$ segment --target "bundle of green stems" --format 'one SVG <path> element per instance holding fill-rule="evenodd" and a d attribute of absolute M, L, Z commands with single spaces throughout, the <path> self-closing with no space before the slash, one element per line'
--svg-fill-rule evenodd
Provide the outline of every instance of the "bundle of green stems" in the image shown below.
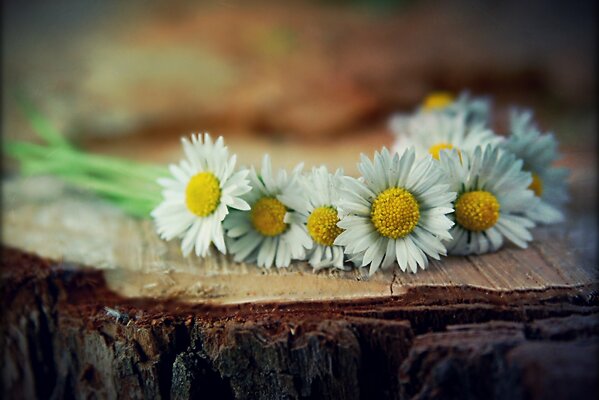
<path fill-rule="evenodd" d="M 91 191 L 115 204 L 130 215 L 141 218 L 148 218 L 152 209 L 162 201 L 161 188 L 157 182 L 157 178 L 168 176 L 168 169 L 164 166 L 142 163 L 120 158 L 89 153 L 78 149 L 62 135 L 38 112 L 26 101 L 20 100 L 19 103 L 34 131 L 44 143 L 38 144 L 21 141 L 5 141 L 3 150 L 10 156 L 19 161 L 21 173 L 26 176 L 37 175 L 48 175 L 55 176 L 79 188 Z"/>

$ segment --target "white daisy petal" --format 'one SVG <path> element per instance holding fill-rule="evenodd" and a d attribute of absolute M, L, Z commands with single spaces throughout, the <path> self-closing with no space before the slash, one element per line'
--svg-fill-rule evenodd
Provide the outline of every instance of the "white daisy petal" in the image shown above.
<path fill-rule="evenodd" d="M 195 252 L 197 256 L 205 257 L 207 253 L 210 244 L 213 239 L 211 233 L 211 227 L 210 220 L 211 219 L 207 218 L 201 221 L 200 229 L 196 238 L 195 247 Z"/>
<path fill-rule="evenodd" d="M 412 239 L 417 246 L 425 253 L 430 257 L 439 260 L 441 255 L 446 255 L 447 250 L 440 239 L 422 229 L 417 227 L 414 232 Z"/>
<path fill-rule="evenodd" d="M 525 215 L 534 221 L 545 224 L 552 224 L 564 221 L 564 215 L 562 211 L 558 208 L 546 202 L 542 201 L 537 205 L 530 210 L 526 211 Z"/>
<path fill-rule="evenodd" d="M 346 253 L 361 253 L 367 250 L 372 244 L 379 236 L 378 232 L 372 231 L 366 235 L 359 238 L 349 243 L 345 243 L 345 249 Z"/>
<path fill-rule="evenodd" d="M 395 241 L 396 247 L 396 253 L 397 261 L 399 266 L 402 271 L 406 271 L 406 270 L 408 266 L 408 251 L 405 239 L 399 239 Z"/>
<path fill-rule="evenodd" d="M 229 205 L 229 207 L 240 210 L 244 210 L 245 211 L 250 210 L 250 206 L 244 199 L 236 197 L 234 197 Z"/>
<path fill-rule="evenodd" d="M 396 258 L 396 245 L 394 240 L 387 240 L 387 246 L 382 264 L 382 268 L 384 269 L 388 268 L 391 264 L 395 262 Z"/>
<path fill-rule="evenodd" d="M 179 191 L 183 189 L 184 187 L 184 183 L 176 179 L 163 178 L 159 178 L 157 181 L 159 185 L 167 189 L 175 191 Z"/>
<path fill-rule="evenodd" d="M 405 240 L 406 247 L 408 251 L 408 263 L 412 272 L 416 273 L 418 269 L 417 267 L 420 266 L 424 270 L 428 264 L 427 258 L 422 250 L 416 245 L 412 239 L 409 235 Z"/>
<path fill-rule="evenodd" d="M 503 215 L 498 222 L 497 226 L 498 230 L 502 233 L 511 241 L 520 247 L 527 247 L 526 241 L 527 242 L 532 240 L 532 234 L 527 230 L 535 225 L 528 219 L 514 215 Z"/>
<path fill-rule="evenodd" d="M 244 235 L 238 241 L 233 241 L 230 247 L 230 251 L 235 255 L 234 258 L 236 262 L 242 261 L 252 254 L 257 247 L 265 240 L 265 237 L 257 235 Z"/>
<path fill-rule="evenodd" d="M 373 275 L 379 268 L 383 253 L 383 249 L 386 248 L 385 243 L 385 238 L 380 236 L 372 246 L 368 248 L 364 254 L 362 262 L 362 266 L 366 266 L 369 265 L 369 275 Z"/>
<path fill-rule="evenodd" d="M 192 252 L 195 242 L 195 238 L 196 238 L 200 228 L 201 224 L 201 220 L 195 220 L 190 228 L 184 235 L 181 246 L 183 254 L 186 256 Z"/>
<path fill-rule="evenodd" d="M 401 156 L 399 162 L 399 169 L 400 173 L 396 185 L 398 187 L 404 187 L 407 183 L 407 179 L 409 175 L 415 160 L 415 152 L 413 148 L 408 148 Z"/>
<path fill-rule="evenodd" d="M 503 238 L 501 234 L 499 233 L 495 227 L 493 227 L 485 231 L 486 235 L 489 240 L 490 247 L 489 251 L 495 251 L 497 250 L 502 246 L 503 242 Z"/>
<path fill-rule="evenodd" d="M 275 264 L 277 268 L 283 268 L 288 266 L 291 261 L 291 255 L 289 252 L 290 250 L 288 245 L 282 243 L 282 240 L 280 240 L 277 247 L 276 258 Z"/>
<path fill-rule="evenodd" d="M 486 236 L 484 230 L 481 234 L 481 232 L 474 232 L 472 241 L 475 246 L 476 250 L 475 251 L 476 254 L 484 254 L 488 252 L 490 247 L 490 244 L 488 239 Z"/>
<path fill-rule="evenodd" d="M 186 183 L 189 179 L 190 177 L 187 173 L 183 171 L 183 169 L 178 166 L 174 164 L 169 165 L 169 167 L 171 173 L 178 181 L 182 183 Z M 160 181 L 157 182 L 160 183 Z"/>
<path fill-rule="evenodd" d="M 227 231 L 228 236 L 232 238 L 236 238 L 241 236 L 249 232 L 252 228 L 250 224 L 245 220 L 243 220 L 243 222 L 236 224 L 231 228 Z"/>
<path fill-rule="evenodd" d="M 261 242 L 261 246 L 256 250 L 258 251 L 257 258 L 257 265 L 263 267 L 269 268 L 272 266 L 272 262 L 276 251 L 277 243 L 275 239 L 268 237 Z M 270 263 L 267 263 L 267 260 L 270 260 Z"/>
<path fill-rule="evenodd" d="M 381 263 L 385 255 L 386 248 L 388 247 L 387 244 L 390 240 L 386 238 L 380 238 L 380 243 L 377 247 L 377 251 L 375 253 L 372 261 L 370 264 L 370 271 L 371 271 L 375 268 L 377 269 L 381 267 Z"/>
<path fill-rule="evenodd" d="M 212 240 L 215 246 L 222 254 L 226 254 L 227 252 L 224 239 L 224 235 L 223 228 L 222 224 L 214 224 L 213 227 L 213 233 Z"/>

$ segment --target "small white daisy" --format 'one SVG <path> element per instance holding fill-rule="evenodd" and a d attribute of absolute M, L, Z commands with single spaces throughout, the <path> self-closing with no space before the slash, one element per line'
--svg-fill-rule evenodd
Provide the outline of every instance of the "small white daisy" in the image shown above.
<path fill-rule="evenodd" d="M 450 92 L 433 92 L 426 97 L 418 111 L 422 113 L 442 113 L 452 115 L 463 114 L 467 124 L 489 125 L 490 121 L 490 100 L 485 97 L 471 97 L 468 92 L 462 92 L 456 99 Z"/>
<path fill-rule="evenodd" d="M 400 126 L 392 121 L 391 127 L 396 135 L 396 140 L 393 146 L 395 152 L 402 153 L 405 149 L 414 146 L 419 157 L 428 153 L 438 160 L 440 151 L 451 149 L 455 149 L 461 152 L 471 153 L 477 146 L 500 143 L 501 139 L 490 129 L 481 124 L 467 124 L 465 113 L 452 114 L 448 113 L 428 113 L 424 112 L 416 114 Z"/>
<path fill-rule="evenodd" d="M 252 211 L 233 211 L 225 220 L 224 224 L 229 238 L 228 245 L 237 262 L 245 261 L 256 262 L 258 266 L 270 268 L 274 264 L 278 268 L 287 267 L 293 259 L 299 260 L 304 259 L 306 250 L 311 248 L 313 243 L 303 227 L 302 218 L 284 199 L 285 193 L 298 183 L 302 165 L 298 165 L 289 176 L 285 170 L 279 170 L 275 178 L 272 172 L 270 158 L 266 154 L 263 159 L 260 177 L 252 166 L 249 176 L 252 190 L 243 197 L 250 205 Z"/>
<path fill-rule="evenodd" d="M 446 180 L 451 184 L 450 189 L 458 193 L 454 206 L 455 211 L 453 215 L 456 223 L 450 232 L 453 238 L 447 243 L 448 253 L 457 255 L 480 254 L 496 251 L 502 246 L 504 236 L 519 247 L 525 248 L 532 237 L 528 229 L 535 225 L 531 220 L 520 215 L 537 203 L 533 192 L 527 188 L 532 181 L 531 174 L 522 170 L 522 161 L 517 159 L 513 154 L 502 151 L 498 147 L 487 146 L 483 151 L 479 146 L 471 156 L 467 155 L 460 156 L 455 150 L 441 153 L 440 164 L 446 175 Z"/>
<path fill-rule="evenodd" d="M 423 270 L 428 264 L 427 256 L 436 259 L 447 252 L 441 240 L 450 240 L 449 230 L 454 223 L 445 215 L 453 211 L 451 204 L 457 193 L 449 191 L 449 185 L 441 182 L 442 173 L 436 162 L 429 156 L 416 161 L 414 149 L 409 149 L 400 156 L 396 152 L 392 157 L 384 147 L 381 153 L 375 152 L 374 163 L 367 157 L 361 154 L 361 162 L 357 165 L 364 178 L 342 177 L 342 199 L 340 205 L 343 214 L 338 226 L 344 230 L 337 238 L 333 244 L 345 246 L 345 251 L 353 261 L 360 261 L 362 266 L 370 265 L 369 273 L 373 274 L 379 267 L 385 268 L 397 261 L 402 271 L 409 269 L 415 273 L 420 265 Z"/>
<path fill-rule="evenodd" d="M 328 172 L 325 166 L 313 168 L 312 172 L 301 180 L 301 184 L 294 189 L 283 195 L 279 196 L 280 200 L 289 205 L 301 215 L 307 231 L 314 243 L 313 247 L 306 256 L 310 264 L 317 270 L 328 267 L 334 267 L 340 269 L 347 269 L 344 265 L 344 254 L 342 246 L 333 245 L 334 241 L 343 230 L 336 225 L 339 221 L 338 210 L 338 203 L 340 198 L 339 189 L 339 179 L 343 173 L 338 169 L 334 175 Z"/>
<path fill-rule="evenodd" d="M 442 114 L 450 116 L 462 115 L 463 121 L 466 126 L 470 126 L 475 125 L 485 127 L 489 126 L 491 117 L 490 108 L 490 99 L 483 97 L 471 97 L 468 92 L 463 92 L 456 98 L 452 93 L 442 91 L 438 92 L 433 92 L 428 95 L 414 113 L 406 114 L 399 113 L 395 114 L 390 118 L 389 125 L 391 130 L 398 136 L 410 131 L 410 120 L 423 114 Z"/>
<path fill-rule="evenodd" d="M 164 189 L 162 193 L 165 200 L 150 213 L 155 221 L 158 233 L 165 240 L 182 237 L 181 249 L 184 255 L 189 255 L 194 248 L 197 256 L 207 256 L 211 243 L 215 245 L 220 252 L 226 253 L 222 223 L 230 208 L 245 210 L 249 209 L 248 203 L 240 197 L 251 190 L 247 177 L 249 172 L 246 168 L 235 172 L 236 155 L 230 156 L 221 136 L 213 143 L 208 133 L 201 135 L 191 135 L 191 143 L 184 137 L 182 143 L 186 158 L 177 165 L 171 163 L 170 170 L 174 178 L 162 178 L 157 181 Z"/>
<path fill-rule="evenodd" d="M 520 111 L 512 110 L 510 124 L 510 135 L 507 140 L 503 142 L 503 148 L 513 153 L 517 157 L 523 160 L 525 170 L 532 173 L 532 181 L 530 188 L 540 200 L 537 206 L 527 211 L 526 215 L 536 222 L 549 224 L 563 221 L 564 217 L 560 208 L 568 199 L 566 180 L 569 171 L 564 168 L 558 168 L 551 166 L 559 157 L 557 149 L 557 141 L 551 133 L 542 134 L 532 120 L 533 116 L 531 111 Z"/>

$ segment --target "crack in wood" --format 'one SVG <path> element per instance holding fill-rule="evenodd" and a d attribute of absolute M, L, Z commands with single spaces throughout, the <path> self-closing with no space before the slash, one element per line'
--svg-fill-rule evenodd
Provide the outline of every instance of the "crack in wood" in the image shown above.
<path fill-rule="evenodd" d="M 393 276 L 389 286 L 390 294 L 391 295 L 393 296 L 394 292 L 394 287 L 397 277 L 397 272 L 398 266 L 394 265 L 393 268 Z"/>

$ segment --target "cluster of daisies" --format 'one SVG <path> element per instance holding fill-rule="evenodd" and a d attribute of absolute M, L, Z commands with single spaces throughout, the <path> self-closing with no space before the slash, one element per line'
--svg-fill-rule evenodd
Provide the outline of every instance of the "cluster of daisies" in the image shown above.
<path fill-rule="evenodd" d="M 163 192 L 163 201 L 152 213 L 159 234 L 164 240 L 180 239 L 183 253 L 207 257 L 213 244 L 221 253 L 231 253 L 235 261 L 254 263 L 262 267 L 288 267 L 293 260 L 307 260 L 314 269 L 368 267 L 370 273 L 398 264 L 401 270 L 414 272 L 427 267 L 429 258 L 438 260 L 449 253 L 457 255 L 481 254 L 498 250 L 507 240 L 524 249 L 532 239 L 530 229 L 537 224 L 557 223 L 564 218 L 560 208 L 567 199 L 565 183 L 568 171 L 552 166 L 558 155 L 554 135 L 541 132 L 535 124 L 530 111 L 512 111 L 508 135 L 498 137 L 490 127 L 489 100 L 461 94 L 457 99 L 445 93 L 431 94 L 413 114 L 392 116 L 389 127 L 397 138 L 392 150 L 383 149 L 370 158 L 362 154 L 358 167 L 361 177 L 345 176 L 341 170 L 332 172 L 322 165 L 304 173 L 300 164 L 290 172 L 282 169 L 273 171 L 268 155 L 264 156 L 260 170 L 249 168 L 236 169 L 236 155 L 230 156 L 221 136 L 214 142 L 207 133 L 182 140 L 186 158 L 177 165 L 170 165 L 171 177 L 158 180 Z"/>

